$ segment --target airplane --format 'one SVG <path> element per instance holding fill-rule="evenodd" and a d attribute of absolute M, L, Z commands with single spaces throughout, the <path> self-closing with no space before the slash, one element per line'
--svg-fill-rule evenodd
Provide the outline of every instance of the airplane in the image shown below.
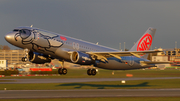
<path fill-rule="evenodd" d="M 88 65 L 92 67 L 91 68 L 87 70 L 87 74 L 90 75 L 96 75 L 97 71 L 94 67 L 105 69 L 114 70 L 124 70 L 139 69 L 144 68 L 153 67 L 158 63 L 163 63 L 161 62 L 153 62 L 147 59 L 149 53 L 159 52 L 161 51 L 155 50 L 149 50 L 151 46 L 156 30 L 155 28 L 149 27 L 145 33 L 142 36 L 134 45 L 129 51 L 121 51 L 94 43 L 89 42 L 59 34 L 41 29 L 30 26 L 31 27 L 25 26 L 21 26 L 23 27 L 18 27 L 13 30 L 5 35 L 5 40 L 11 44 L 13 45 L 24 49 L 26 54 L 22 59 L 23 62 L 29 61 L 33 63 L 39 64 L 50 63 L 52 59 L 58 59 L 61 64 L 61 68 L 58 69 L 58 74 L 63 75 L 67 74 L 67 70 L 64 66 L 64 61 L 70 62 L 76 64 L 84 65 Z"/>

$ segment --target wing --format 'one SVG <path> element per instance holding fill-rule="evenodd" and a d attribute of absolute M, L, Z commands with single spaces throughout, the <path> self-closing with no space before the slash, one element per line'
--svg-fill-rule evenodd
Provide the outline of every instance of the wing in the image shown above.
<path fill-rule="evenodd" d="M 107 58 L 112 57 L 116 57 L 116 58 L 121 60 L 121 57 L 124 56 L 134 56 L 140 58 L 141 58 L 141 56 L 147 53 L 154 53 L 161 52 L 163 51 L 155 50 L 150 50 L 146 51 L 116 51 L 118 52 L 110 51 L 96 52 L 87 52 L 85 53 L 89 54 L 93 56 L 96 56 L 98 60 L 99 59 L 105 59 L 107 62 Z"/>

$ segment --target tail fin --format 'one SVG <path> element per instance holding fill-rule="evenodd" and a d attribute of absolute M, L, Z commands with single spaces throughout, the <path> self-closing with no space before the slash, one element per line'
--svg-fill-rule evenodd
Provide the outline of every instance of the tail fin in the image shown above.
<path fill-rule="evenodd" d="M 149 50 L 152 44 L 153 39 L 156 31 L 156 29 L 149 27 L 148 29 L 143 35 L 134 45 L 130 50 L 131 51 L 142 51 Z"/>

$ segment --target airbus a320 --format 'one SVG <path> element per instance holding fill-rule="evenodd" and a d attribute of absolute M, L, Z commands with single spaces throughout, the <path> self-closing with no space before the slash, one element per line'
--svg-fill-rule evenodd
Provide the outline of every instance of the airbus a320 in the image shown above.
<path fill-rule="evenodd" d="M 12 31 L 6 34 L 5 37 L 6 41 L 15 46 L 22 48 L 26 50 L 26 54 L 22 59 L 22 61 L 29 61 L 33 63 L 39 64 L 50 63 L 52 59 L 58 59 L 60 62 L 62 67 L 58 69 L 58 73 L 62 75 L 64 75 L 68 72 L 66 68 L 64 68 L 64 63 L 65 61 L 77 64 L 84 65 L 88 65 L 92 67 L 92 68 L 87 70 L 87 74 L 90 75 L 96 75 L 96 71 L 94 67 L 112 70 L 122 70 L 139 69 L 143 68 L 152 67 L 156 65 L 154 64 L 161 63 L 163 62 L 153 62 L 147 59 L 148 54 L 151 53 L 158 52 L 160 51 L 149 50 L 151 46 L 156 30 L 156 29 L 150 27 L 147 30 L 129 51 L 120 51 L 116 49 L 111 48 L 100 45 L 85 41 L 74 38 L 48 31 L 37 28 L 24 26 L 26 27 L 18 27 L 16 28 Z"/>

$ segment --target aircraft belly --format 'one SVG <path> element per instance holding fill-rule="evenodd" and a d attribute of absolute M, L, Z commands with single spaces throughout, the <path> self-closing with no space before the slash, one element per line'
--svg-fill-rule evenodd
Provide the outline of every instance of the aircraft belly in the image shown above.
<path fill-rule="evenodd" d="M 70 60 L 70 55 L 66 52 L 68 51 L 65 51 L 60 48 L 59 48 L 55 51 L 55 55 L 66 60 Z"/>
<path fill-rule="evenodd" d="M 124 70 L 135 69 L 144 68 L 142 66 L 137 63 L 134 62 L 133 64 L 128 64 L 128 62 L 126 63 L 116 61 L 112 60 L 107 61 L 109 62 L 103 63 L 105 62 L 96 63 L 95 66 L 100 68 L 114 70 Z"/>

